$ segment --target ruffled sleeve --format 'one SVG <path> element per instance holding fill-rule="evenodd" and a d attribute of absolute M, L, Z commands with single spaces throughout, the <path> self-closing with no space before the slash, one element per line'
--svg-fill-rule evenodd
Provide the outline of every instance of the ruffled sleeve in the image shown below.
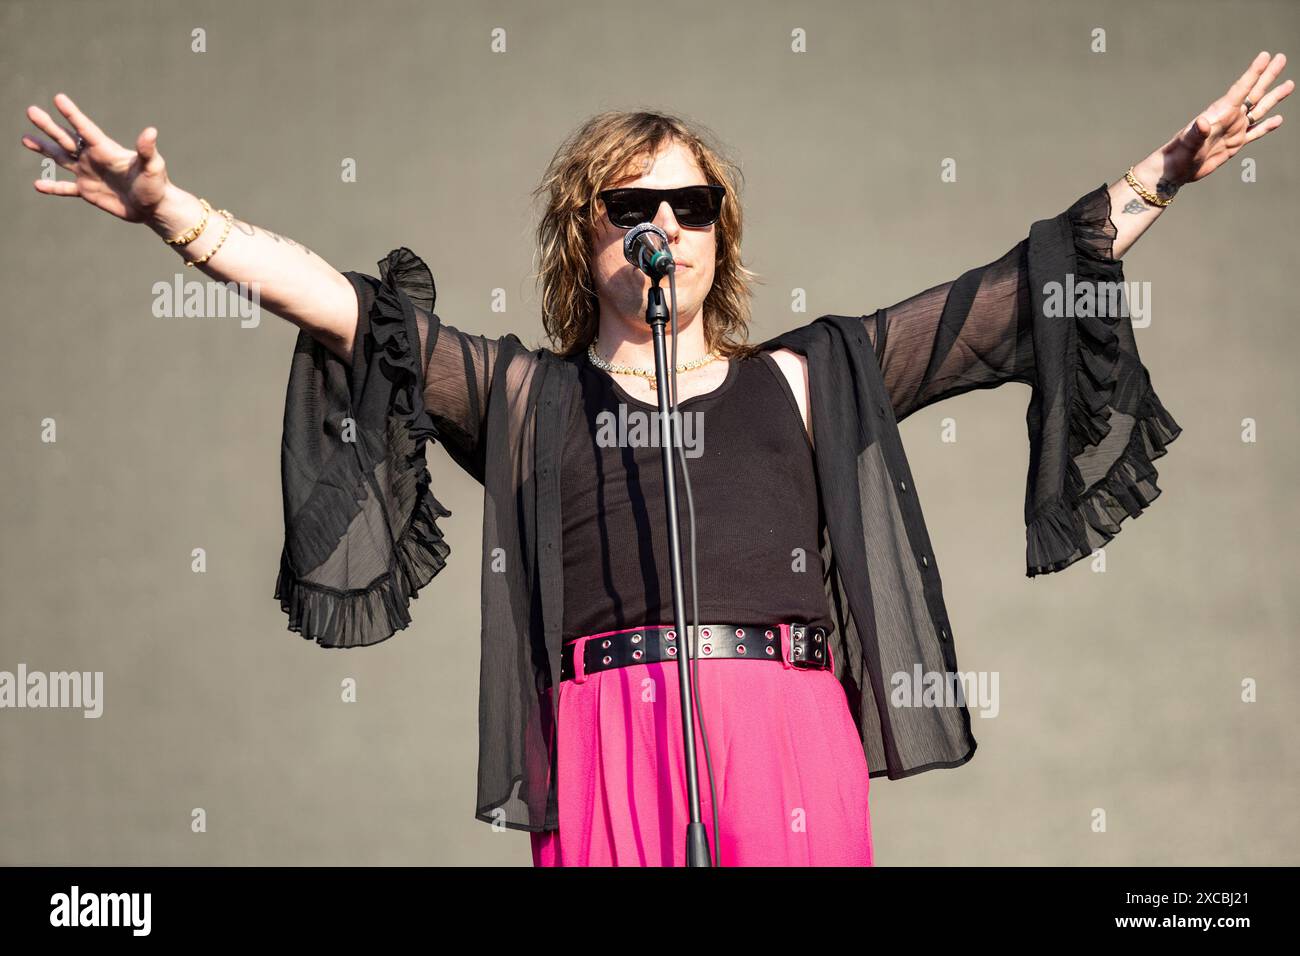
<path fill-rule="evenodd" d="M 1037 367 L 1035 393 L 1028 417 L 1031 438 L 1030 491 L 1026 504 L 1028 577 L 1060 570 L 1106 544 L 1119 532 L 1123 519 L 1140 515 L 1160 494 L 1154 463 L 1183 430 L 1160 401 L 1138 353 L 1124 287 L 1122 262 L 1111 257 L 1116 230 L 1111 218 L 1109 190 L 1104 186 L 1080 198 L 1063 216 L 1036 224 L 1030 236 L 1031 292 L 1034 298 L 1034 332 Z M 1064 317 L 1059 302 L 1072 306 Z"/>
<path fill-rule="evenodd" d="M 444 566 L 450 550 L 436 521 L 451 514 L 430 492 L 425 446 L 439 437 L 438 426 L 425 407 L 426 348 L 431 348 L 438 329 L 427 327 L 436 297 L 433 277 L 423 260 L 403 247 L 379 262 L 380 278 L 348 272 L 359 303 L 357 332 L 350 366 L 304 331 L 299 332 L 289 376 L 284 416 L 281 462 L 285 539 L 274 596 L 288 616 L 288 629 L 329 648 L 377 644 L 410 624 L 410 601 Z"/>
<path fill-rule="evenodd" d="M 863 318 L 898 422 L 931 404 L 973 391 L 1018 381 L 1032 388 L 1027 414 L 1030 460 L 1025 496 L 1027 576 L 1059 571 L 1105 544 L 1117 533 L 1124 518 L 1139 515 L 1160 493 L 1153 463 L 1182 430 L 1159 400 L 1139 356 L 1124 292 L 1122 263 L 1111 257 L 1116 229 L 1110 217 L 1109 188 L 1104 184 L 1084 195 L 1060 215 L 1033 223 L 1028 236 L 997 259 Z"/>

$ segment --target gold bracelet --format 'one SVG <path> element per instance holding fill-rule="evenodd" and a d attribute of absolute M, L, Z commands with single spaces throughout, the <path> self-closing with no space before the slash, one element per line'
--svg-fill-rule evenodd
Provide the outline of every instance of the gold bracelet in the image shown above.
<path fill-rule="evenodd" d="M 190 243 L 203 231 L 207 224 L 211 208 L 206 199 L 200 197 L 200 202 L 203 209 L 203 215 L 199 223 L 186 232 L 175 237 L 164 240 L 169 244 L 182 245 Z"/>
<path fill-rule="evenodd" d="M 187 260 L 185 264 L 191 267 L 205 262 L 213 256 L 221 247 L 224 243 L 232 227 L 234 219 L 233 215 L 226 209 L 222 209 L 218 211 L 220 215 L 224 216 L 226 220 L 226 224 L 221 237 L 216 246 L 201 258 L 190 261 Z"/>
<path fill-rule="evenodd" d="M 1133 167 L 1131 166 L 1126 173 L 1125 177 L 1129 185 L 1147 202 L 1160 207 L 1165 207 L 1171 204 L 1173 200 L 1172 196 L 1168 199 L 1162 199 L 1146 190 L 1137 180 L 1133 174 Z"/>

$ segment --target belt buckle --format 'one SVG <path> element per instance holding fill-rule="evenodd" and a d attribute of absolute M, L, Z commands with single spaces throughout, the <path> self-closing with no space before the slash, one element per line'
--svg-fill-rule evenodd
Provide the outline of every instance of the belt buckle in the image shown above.
<path fill-rule="evenodd" d="M 811 645 L 802 640 L 807 636 L 810 629 L 804 624 L 791 625 L 791 665 L 804 669 L 822 669 L 825 665 L 825 658 L 818 659 L 810 655 Z M 816 649 L 822 650 L 824 655 L 825 649 L 819 641 Z M 823 628 L 812 628 L 813 632 L 822 633 Z"/>

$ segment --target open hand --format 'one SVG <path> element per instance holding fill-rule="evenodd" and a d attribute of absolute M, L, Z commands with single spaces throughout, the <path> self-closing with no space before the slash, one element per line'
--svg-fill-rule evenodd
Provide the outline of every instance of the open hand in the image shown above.
<path fill-rule="evenodd" d="M 81 112 L 66 94 L 61 93 L 55 96 L 54 104 L 73 126 L 71 130 L 57 122 L 38 106 L 28 106 L 27 117 L 49 137 L 24 135 L 21 142 L 28 148 L 51 159 L 77 177 L 74 182 L 38 179 L 33 183 L 37 191 L 56 196 L 78 196 L 93 205 L 129 222 L 145 222 L 163 198 L 169 183 L 164 161 L 156 148 L 157 130 L 151 126 L 139 133 L 133 151 L 117 143 Z"/>
<path fill-rule="evenodd" d="M 1174 184 L 1195 182 L 1207 176 L 1239 151 L 1243 146 L 1264 136 L 1281 125 L 1283 120 L 1281 114 L 1265 118 L 1271 109 L 1293 91 L 1296 84 L 1291 80 L 1269 89 L 1286 64 L 1286 56 L 1280 53 L 1270 59 L 1268 52 L 1261 52 L 1237 81 L 1161 149 L 1165 179 Z"/>

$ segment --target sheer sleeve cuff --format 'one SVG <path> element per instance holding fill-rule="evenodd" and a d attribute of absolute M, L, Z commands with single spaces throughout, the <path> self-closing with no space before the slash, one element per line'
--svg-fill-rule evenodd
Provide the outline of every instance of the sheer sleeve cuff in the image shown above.
<path fill-rule="evenodd" d="M 1051 340 L 1064 350 L 1060 388 L 1039 378 L 1049 400 L 1060 400 L 1066 412 L 1064 417 L 1039 408 L 1042 431 L 1035 442 L 1036 476 L 1052 492 L 1027 502 L 1027 576 L 1059 571 L 1112 540 L 1126 517 L 1136 517 L 1160 495 L 1154 463 L 1182 430 L 1161 402 L 1138 355 L 1126 298 L 1122 262 L 1111 257 L 1116 230 L 1110 215 L 1109 189 L 1104 185 L 1077 200 L 1054 224 L 1059 230 L 1063 264 L 1071 276 L 1051 276 L 1051 266 L 1040 270 L 1034 280 L 1062 279 L 1073 318 L 1044 318 L 1037 300 L 1035 324 L 1056 323 Z M 1050 433 L 1052 422 L 1065 423 L 1065 442 Z M 1051 456 L 1056 455 L 1060 466 L 1053 474 Z M 1036 346 L 1037 361 L 1044 362 L 1043 351 Z"/>
<path fill-rule="evenodd" d="M 287 390 L 281 460 L 285 539 L 274 597 L 288 616 L 288 629 L 329 648 L 375 644 L 410 624 L 409 602 L 444 566 L 450 550 L 436 521 L 451 514 L 430 492 L 425 446 L 438 437 L 437 427 L 424 406 L 424 370 L 413 302 L 431 313 L 435 296 L 433 277 L 423 260 L 403 247 L 378 264 L 382 278 L 345 272 L 357 295 L 359 308 L 351 368 L 303 330 L 298 336 Z"/>

